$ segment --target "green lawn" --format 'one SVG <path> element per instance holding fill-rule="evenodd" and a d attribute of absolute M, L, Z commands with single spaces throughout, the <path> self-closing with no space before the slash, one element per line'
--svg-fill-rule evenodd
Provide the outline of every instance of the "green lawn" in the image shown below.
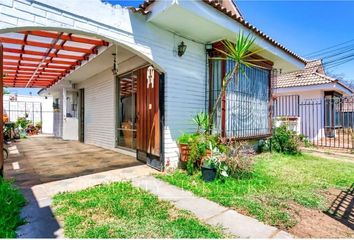
<path fill-rule="evenodd" d="M 164 201 L 160 201 L 156 196 L 134 187 L 127 182 L 99 186 L 73 193 L 67 193 L 59 194 L 54 197 L 54 201 L 55 215 L 64 221 L 64 231 L 65 237 L 74 238 L 223 238 L 224 236 L 220 229 L 212 227 L 202 223 L 189 213 L 185 211 L 178 210 L 169 203 Z"/>
<path fill-rule="evenodd" d="M 191 191 L 200 196 L 204 197 L 252 216 L 266 223 L 286 229 L 292 227 L 296 223 L 292 213 L 292 203 L 296 203 L 305 207 L 325 210 L 328 205 L 324 193 L 331 188 L 345 189 L 350 187 L 354 182 L 354 164 L 335 160 L 324 159 L 307 154 L 296 156 L 288 156 L 280 154 L 268 154 L 257 155 L 253 173 L 238 179 L 228 179 L 223 183 L 219 182 L 205 183 L 201 180 L 201 175 L 199 174 L 192 176 L 187 175 L 184 171 L 178 171 L 174 173 L 165 175 L 158 175 L 157 177 L 177 186 Z"/>
<path fill-rule="evenodd" d="M 0 178 L 0 238 L 16 238 L 16 228 L 25 223 L 20 217 L 20 213 L 21 209 L 25 204 L 25 200 L 22 194 L 18 190 L 14 188 L 10 182 L 5 181 Z"/>

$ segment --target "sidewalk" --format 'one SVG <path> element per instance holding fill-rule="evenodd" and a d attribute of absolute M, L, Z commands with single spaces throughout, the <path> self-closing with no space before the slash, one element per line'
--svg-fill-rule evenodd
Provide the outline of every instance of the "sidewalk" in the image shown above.
<path fill-rule="evenodd" d="M 221 226 L 227 234 L 230 234 L 236 237 L 245 238 L 293 238 L 293 236 L 288 233 L 271 226 L 266 225 L 253 218 L 241 214 L 231 209 L 221 206 L 216 203 L 206 199 L 198 197 L 188 191 L 186 191 L 157 179 L 152 176 L 145 176 L 132 179 L 133 185 L 148 191 L 158 196 L 160 199 L 172 202 L 177 208 L 190 211 L 201 220 L 213 226 Z"/>

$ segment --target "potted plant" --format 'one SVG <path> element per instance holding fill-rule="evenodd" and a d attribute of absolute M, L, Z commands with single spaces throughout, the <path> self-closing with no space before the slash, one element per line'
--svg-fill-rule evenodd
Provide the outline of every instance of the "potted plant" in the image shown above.
<path fill-rule="evenodd" d="M 189 145 L 190 143 L 193 139 L 193 134 L 192 134 L 185 133 L 181 135 L 177 140 L 179 146 L 180 156 L 180 160 L 183 162 L 187 162 L 189 158 L 190 152 L 190 147 Z"/>
<path fill-rule="evenodd" d="M 212 143 L 209 143 L 209 148 L 211 152 L 211 155 L 205 158 L 202 165 L 201 169 L 202 173 L 202 179 L 206 182 L 210 182 L 214 180 L 218 177 L 220 178 L 224 178 L 228 177 L 228 167 L 222 159 L 224 159 L 224 154 L 222 154 L 218 148 L 212 146 Z"/>
<path fill-rule="evenodd" d="M 202 173 L 202 177 L 203 181 L 208 182 L 214 181 L 215 177 L 216 179 L 217 169 L 217 156 L 209 156 L 211 157 L 207 157 L 203 162 L 203 164 L 201 168 Z"/>

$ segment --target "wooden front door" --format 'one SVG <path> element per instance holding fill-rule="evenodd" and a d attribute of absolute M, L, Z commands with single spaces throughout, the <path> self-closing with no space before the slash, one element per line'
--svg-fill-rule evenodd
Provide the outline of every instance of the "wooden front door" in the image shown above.
<path fill-rule="evenodd" d="M 137 102 L 136 106 L 137 128 L 137 156 L 139 160 L 146 161 L 148 165 L 161 170 L 162 168 L 161 154 L 160 123 L 160 74 L 151 67 L 148 67 L 137 70 Z M 153 78 L 148 76 L 153 72 Z"/>

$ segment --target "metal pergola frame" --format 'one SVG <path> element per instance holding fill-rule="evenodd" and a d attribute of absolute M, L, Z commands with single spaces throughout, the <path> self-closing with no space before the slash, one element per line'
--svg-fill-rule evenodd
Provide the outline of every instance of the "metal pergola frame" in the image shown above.
<path fill-rule="evenodd" d="M 102 46 L 109 46 L 108 42 L 103 40 L 79 35 L 78 34 L 50 31 L 42 31 L 36 30 L 34 31 L 26 31 L 0 34 L 0 119 L 0 146 L 3 147 L 3 87 L 22 88 L 47 88 L 52 86 L 70 73 L 83 63 L 84 60 L 89 60 L 91 55 L 98 53 L 98 48 Z M 3 176 L 3 168 L 4 160 L 3 151 L 0 152 L 0 176 Z"/>
<path fill-rule="evenodd" d="M 26 31 L 22 32 L 14 33 L 12 37 L 5 34 L 0 34 L 0 42 L 3 43 L 3 70 L 5 75 L 3 79 L 4 83 L 4 87 L 37 87 L 42 88 L 51 86 L 67 75 L 84 61 L 89 59 L 90 55 L 97 54 L 98 47 L 103 46 L 107 46 L 110 44 L 103 40 L 85 37 L 69 33 L 45 31 Z"/>

